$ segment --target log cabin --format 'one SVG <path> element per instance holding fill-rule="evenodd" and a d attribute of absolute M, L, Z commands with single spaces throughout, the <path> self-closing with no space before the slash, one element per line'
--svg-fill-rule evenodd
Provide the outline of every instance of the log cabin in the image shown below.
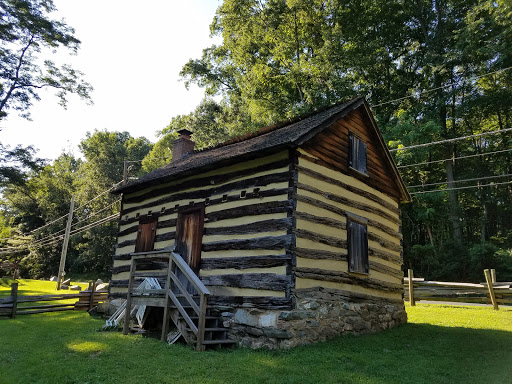
<path fill-rule="evenodd" d="M 326 340 L 342 333 L 360 333 L 380 331 L 403 323 L 407 320 L 403 301 L 400 203 L 409 201 L 410 197 L 365 99 L 356 98 L 291 122 L 263 129 L 204 150 L 195 151 L 190 131 L 182 130 L 174 145 L 172 162 L 116 190 L 122 197 L 118 239 L 113 263 L 109 294 L 111 298 L 126 298 L 142 275 L 135 272 L 136 263 L 159 256 L 169 256 L 150 265 L 163 265 L 172 276 L 162 280 L 162 285 L 179 285 L 183 291 L 181 296 L 197 297 L 200 289 L 203 293 L 198 317 L 207 317 L 192 325 L 184 322 L 182 312 L 186 310 L 167 287 L 168 297 L 153 304 L 166 307 L 162 328 L 167 331 L 169 316 L 184 335 L 191 327 L 200 332 L 185 339 L 201 348 L 214 338 L 214 331 L 222 330 L 222 340 L 253 348 L 283 348 Z M 216 318 L 216 324 L 208 326 L 208 319 Z"/>

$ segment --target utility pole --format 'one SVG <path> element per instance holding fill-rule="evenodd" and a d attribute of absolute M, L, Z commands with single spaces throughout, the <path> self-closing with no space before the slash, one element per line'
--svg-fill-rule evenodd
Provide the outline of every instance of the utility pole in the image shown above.
<path fill-rule="evenodd" d="M 57 290 L 60 290 L 64 275 L 64 271 L 68 245 L 69 241 L 71 226 L 73 217 L 74 205 L 74 194 L 71 200 L 70 209 L 67 222 L 62 249 L 57 282 Z"/>

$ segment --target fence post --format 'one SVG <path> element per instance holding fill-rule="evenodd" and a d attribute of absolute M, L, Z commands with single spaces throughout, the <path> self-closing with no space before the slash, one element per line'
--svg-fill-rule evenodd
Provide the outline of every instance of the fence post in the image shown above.
<path fill-rule="evenodd" d="M 90 287 L 91 291 L 90 290 L 89 304 L 88 308 L 89 312 L 91 310 L 93 306 L 95 293 L 96 285 L 96 281 L 90 283 Z"/>
<path fill-rule="evenodd" d="M 415 306 L 414 292 L 413 281 L 413 271 L 412 269 L 408 269 L 408 273 L 409 291 L 409 301 L 411 306 Z"/>
<path fill-rule="evenodd" d="M 491 275 L 489 269 L 485 269 L 484 272 L 489 293 L 494 309 L 497 310 L 499 309 L 498 304 L 496 300 L 493 284 L 491 277 Z"/>
<path fill-rule="evenodd" d="M 11 296 L 13 300 L 12 305 L 11 319 L 16 317 L 17 306 L 18 296 L 18 284 L 17 282 L 11 284 Z"/>
<path fill-rule="evenodd" d="M 496 277 L 496 271 L 495 269 L 491 269 L 490 271 L 491 275 L 491 279 L 492 283 L 496 283 L 497 282 Z"/>

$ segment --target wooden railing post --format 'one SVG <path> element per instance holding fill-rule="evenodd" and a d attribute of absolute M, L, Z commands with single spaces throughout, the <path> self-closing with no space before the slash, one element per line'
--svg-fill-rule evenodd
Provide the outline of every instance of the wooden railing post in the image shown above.
<path fill-rule="evenodd" d="M 16 316 L 17 307 L 18 295 L 18 284 L 17 282 L 11 284 L 11 296 L 13 301 L 12 302 L 12 307 L 11 318 L 15 318 Z"/>
<path fill-rule="evenodd" d="M 491 276 L 489 269 L 485 269 L 484 272 L 489 293 L 494 310 L 498 310 L 499 309 L 498 304 L 496 300 L 493 284 Z"/>
<path fill-rule="evenodd" d="M 413 281 L 413 271 L 412 269 L 408 269 L 408 281 L 409 285 L 408 290 L 409 288 L 409 301 L 411 306 L 415 306 L 414 292 Z"/>
<path fill-rule="evenodd" d="M 129 329 L 131 309 L 131 291 L 133 288 L 135 278 L 133 277 L 136 267 L 136 259 L 132 257 L 131 264 L 129 282 L 128 286 L 126 304 L 125 311 L 125 315 L 123 329 L 123 334 L 126 335 L 129 333 Z"/>
<path fill-rule="evenodd" d="M 496 277 L 496 271 L 495 269 L 491 269 L 490 271 L 491 275 L 491 279 L 492 283 L 496 283 L 497 282 Z"/>
<path fill-rule="evenodd" d="M 96 285 L 96 281 L 90 283 L 90 293 L 88 309 L 89 311 L 93 308 L 95 295 Z"/>
<path fill-rule="evenodd" d="M 198 318 L 198 327 L 197 344 L 196 348 L 199 352 L 204 350 L 203 340 L 204 342 L 205 324 L 206 320 L 207 302 L 207 296 L 201 292 L 200 297 L 200 312 Z"/>

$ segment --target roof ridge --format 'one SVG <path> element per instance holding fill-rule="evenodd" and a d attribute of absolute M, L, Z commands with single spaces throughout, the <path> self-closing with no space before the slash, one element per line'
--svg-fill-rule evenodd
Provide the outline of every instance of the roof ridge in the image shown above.
<path fill-rule="evenodd" d="M 343 105 L 347 105 L 357 100 L 362 98 L 362 96 L 358 96 L 344 101 L 339 101 L 333 104 L 316 107 L 314 110 L 267 126 L 262 127 L 254 131 L 233 137 L 225 141 L 209 147 L 194 151 L 194 153 L 200 153 L 234 144 L 260 136 L 294 124 L 312 117 L 322 112 L 324 112 L 332 108 Z"/>

